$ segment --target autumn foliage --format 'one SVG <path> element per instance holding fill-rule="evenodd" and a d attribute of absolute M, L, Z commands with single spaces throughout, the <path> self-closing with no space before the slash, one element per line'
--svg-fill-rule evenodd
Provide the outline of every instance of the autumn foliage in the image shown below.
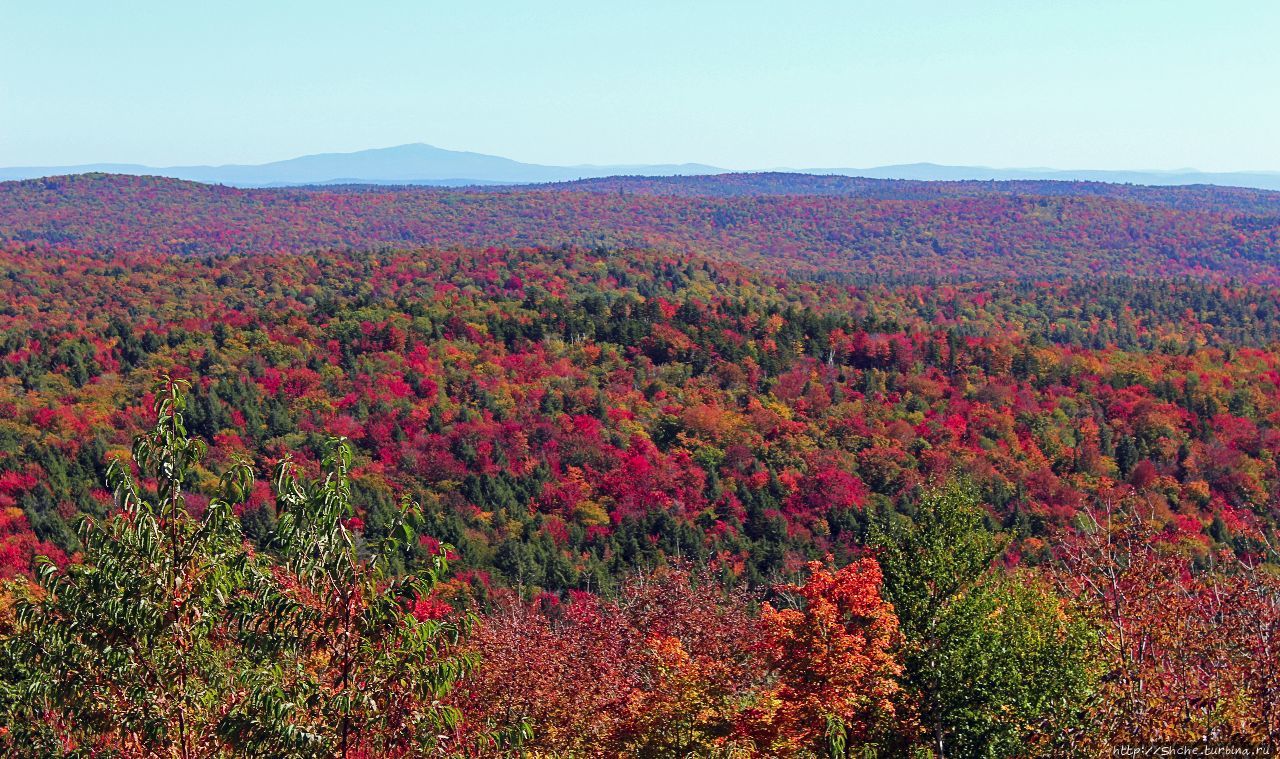
<path fill-rule="evenodd" d="M 1275 574 L 1223 554 L 1213 558 L 1222 565 L 1210 572 L 1196 569 L 1176 548 L 1177 534 L 1156 530 L 1131 500 L 1088 511 L 1081 526 L 1060 545 L 1063 568 L 1059 578 L 1067 593 L 1100 628 L 1105 675 L 1101 681 L 1100 705 L 1094 716 L 1102 733 L 1132 742 L 1193 742 L 1209 735 L 1228 742 L 1264 739 L 1272 746 L 1280 737 L 1280 676 L 1277 636 L 1280 632 L 1280 581 Z"/>
<path fill-rule="evenodd" d="M 874 559 L 864 558 L 834 572 L 819 563 L 811 563 L 807 583 L 778 589 L 784 597 L 795 597 L 799 607 L 776 609 L 766 603 L 761 616 L 769 647 L 767 657 L 777 672 L 776 713 L 772 720 L 779 737 L 772 748 L 789 753 L 803 748 L 821 754 L 832 746 L 862 745 L 870 742 L 876 729 L 895 717 L 895 704 L 900 691 L 895 678 L 902 670 L 894 654 L 900 638 L 893 609 L 880 595 L 881 573 Z"/>
<path fill-rule="evenodd" d="M 1221 188 L 1145 188 L 1073 183 L 903 183 L 774 174 L 666 179 L 618 178 L 536 189 L 342 188 L 243 191 L 150 178 L 85 176 L 0 184 L 0 627 L 6 748 L 207 756 L 253 746 L 283 755 L 454 755 L 955 756 L 1097 753 L 1118 742 L 1220 740 L 1279 746 L 1280 516 L 1280 203 L 1272 193 Z M 134 439 L 155 433 L 157 403 L 185 381 L 181 437 L 199 451 L 176 475 L 133 453 Z M 74 621 L 87 637 L 13 638 Z M 144 540 L 139 531 L 146 502 L 160 528 Z M 200 671 L 179 667 L 177 652 L 199 652 Z"/>

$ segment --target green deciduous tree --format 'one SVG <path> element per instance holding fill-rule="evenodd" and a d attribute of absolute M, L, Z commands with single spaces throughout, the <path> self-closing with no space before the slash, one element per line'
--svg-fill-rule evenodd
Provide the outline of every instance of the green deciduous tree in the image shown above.
<path fill-rule="evenodd" d="M 213 757 L 258 754 L 290 757 L 419 755 L 455 724 L 459 715 L 441 701 L 471 662 L 453 646 L 468 620 L 418 619 L 411 612 L 412 601 L 429 595 L 446 567 L 441 554 L 423 575 L 391 576 L 386 557 L 403 550 L 409 536 L 406 502 L 383 542 L 369 548 L 351 528 L 350 449 L 342 440 L 331 443 L 321 482 L 302 481 L 287 460 L 276 471 L 280 517 L 265 552 L 255 553 L 244 538 L 233 508 L 251 489 L 254 475 L 247 463 L 235 463 L 220 480 L 217 494 L 203 510 L 189 509 L 183 486 L 197 478 L 206 446 L 188 437 L 184 421 L 185 383 L 165 380 L 156 397 L 156 427 L 138 439 L 132 453 L 138 472 L 118 460 L 107 473 L 120 512 L 100 522 L 86 520 L 81 528 L 82 560 L 61 571 L 46 563 L 33 586 L 19 590 L 10 630 L 0 646 L 0 751 L 19 756 Z"/>
<path fill-rule="evenodd" d="M 1032 736 L 1070 741 L 1091 688 L 1091 673 L 1087 664 L 1090 641 L 1086 626 L 1071 618 L 1046 586 L 1031 576 L 1004 573 L 992 565 L 1002 550 L 998 540 L 983 526 L 984 510 L 966 487 L 957 485 L 925 491 L 913 523 L 882 517 L 873 522 L 871 534 L 884 575 L 884 594 L 895 608 L 905 640 L 903 685 L 918 709 L 923 738 L 935 756 L 992 757 L 1026 755 Z"/>
<path fill-rule="evenodd" d="M 325 476 L 316 482 L 299 479 L 287 458 L 275 471 L 280 513 L 270 549 L 278 559 L 269 575 L 256 575 L 244 591 L 234 613 L 245 636 L 245 649 L 252 659 L 239 676 L 247 688 L 219 727 L 226 741 L 273 756 L 417 756 L 436 746 L 437 736 L 452 731 L 460 715 L 456 709 L 441 703 L 453 685 L 475 662 L 455 649 L 471 619 L 419 619 L 407 611 L 415 600 L 429 596 L 447 567 L 443 553 L 434 556 L 430 568 L 416 575 L 393 575 L 391 558 L 404 551 L 411 534 L 406 518 L 414 505 L 404 502 L 385 539 L 364 546 L 347 521 L 354 517 L 349 476 L 352 452 L 346 441 L 334 440 L 323 462 Z"/>
<path fill-rule="evenodd" d="M 185 400 L 183 383 L 167 382 L 156 398 L 157 424 L 134 443 L 133 458 L 142 477 L 135 477 L 127 464 L 116 460 L 107 473 L 120 513 L 101 522 L 86 518 L 80 530 L 84 561 L 61 572 L 49 562 L 40 567 L 37 588 L 18 600 L 14 635 L 4 642 L 3 658 L 8 664 L 3 692 L 13 748 L 37 756 L 111 754 L 189 757 L 209 754 L 219 715 L 212 706 L 226 700 L 233 691 L 237 649 L 224 622 L 228 603 L 250 569 L 231 504 L 241 498 L 252 482 L 252 471 L 238 463 L 222 477 L 220 492 L 198 518 L 189 512 L 183 487 L 205 454 L 204 444 L 188 438 L 183 420 Z"/>

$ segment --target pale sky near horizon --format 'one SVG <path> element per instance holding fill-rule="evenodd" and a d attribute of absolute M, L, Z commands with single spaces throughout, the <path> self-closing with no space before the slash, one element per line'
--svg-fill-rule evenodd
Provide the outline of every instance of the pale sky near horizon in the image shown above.
<path fill-rule="evenodd" d="M 0 0 L 0 166 L 133 162 L 153 165 L 257 163 L 301 155 L 421 142 L 547 164 L 701 162 L 728 168 L 864 167 L 910 162 L 1082 169 L 1280 170 L 1280 1 L 1066 0 L 731 1 L 701 0 L 495 2 L 220 0 L 214 3 Z"/>

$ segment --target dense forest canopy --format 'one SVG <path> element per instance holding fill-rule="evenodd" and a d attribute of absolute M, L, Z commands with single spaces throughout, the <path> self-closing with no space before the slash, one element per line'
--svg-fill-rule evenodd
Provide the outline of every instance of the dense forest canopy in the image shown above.
<path fill-rule="evenodd" d="M 540 189 L 464 190 L 361 188 L 239 190 L 151 178 L 92 175 L 0 184 L 0 577 L 23 583 L 46 555 L 60 572 L 94 554 L 79 519 L 109 520 L 121 504 L 107 471 L 155 421 L 158 376 L 191 383 L 182 410 L 185 433 L 210 445 L 184 478 L 186 520 L 224 507 L 253 555 L 290 557 L 279 538 L 297 508 L 264 474 L 288 456 L 305 479 L 333 472 L 333 436 L 347 440 L 350 514 L 331 527 L 360 544 L 345 560 L 360 579 L 371 547 L 404 537 L 376 569 L 389 577 L 433 570 L 446 554 L 452 573 L 408 598 L 418 619 L 479 612 L 477 631 L 461 645 L 450 712 L 414 714 L 483 754 L 521 744 L 550 753 L 836 755 L 867 745 L 892 756 L 923 748 L 942 756 L 1016 756 L 1022 751 L 1088 751 L 1111 740 L 1280 739 L 1277 570 L 1280 487 L 1280 195 L 1227 188 L 1145 188 L 1079 183 L 923 183 L 780 175 L 598 180 Z M 261 474 L 236 497 L 220 495 L 218 474 L 242 465 Z M 569 693 L 550 673 L 599 679 L 600 692 Z M 600 665 L 591 676 L 571 640 L 589 641 Z M 368 752 L 409 751 L 384 742 L 370 720 Z M 992 640 L 1017 657 L 991 657 Z"/>
<path fill-rule="evenodd" d="M 802 185 L 798 194 L 775 194 L 767 179 L 741 180 L 739 175 L 683 180 L 709 190 L 676 195 L 634 191 L 660 181 L 680 187 L 682 180 L 615 180 L 616 193 L 578 189 L 456 190 L 421 188 L 334 190 L 239 190 L 151 177 L 85 175 L 6 183 L 0 193 L 0 240 L 49 244 L 85 251 L 149 251 L 191 254 L 293 252 L 380 246 L 463 248 L 567 244 L 615 249 L 657 247 L 679 255 L 693 253 L 770 272 L 817 274 L 840 272 L 871 280 L 1037 277 L 1106 273 L 1151 276 L 1240 277 L 1275 282 L 1275 251 L 1280 241 L 1280 193 L 1212 188 L 1123 188 L 1094 192 L 1089 183 L 1030 183 L 1028 192 L 1019 191 L 1023 183 L 942 183 L 946 190 L 927 192 L 912 188 L 933 184 L 874 180 L 841 180 L 873 184 L 867 193 L 811 193 L 802 187 L 831 178 L 778 176 L 783 187 Z M 745 191 L 717 192 L 746 182 Z"/>

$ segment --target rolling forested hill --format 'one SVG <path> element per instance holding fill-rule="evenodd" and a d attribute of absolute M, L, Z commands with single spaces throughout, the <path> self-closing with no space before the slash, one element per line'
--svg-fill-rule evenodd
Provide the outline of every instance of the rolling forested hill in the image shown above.
<path fill-rule="evenodd" d="M 624 179 L 549 189 L 463 191 L 429 188 L 330 190 L 240 190 L 156 178 L 85 175 L 4 184 L 0 190 L 0 240 L 94 251 L 149 251 L 191 254 L 301 252 L 333 248 L 522 246 L 653 247 L 777 273 L 816 275 L 843 274 L 866 280 L 1056 277 L 1097 273 L 1274 280 L 1280 236 L 1280 206 L 1274 193 L 1216 188 L 1138 188 L 1066 183 L 932 183 L 773 175 L 726 175 L 712 178 Z M 803 189 L 828 185 L 868 189 L 829 194 Z M 801 194 L 780 194 L 798 183 Z"/>

